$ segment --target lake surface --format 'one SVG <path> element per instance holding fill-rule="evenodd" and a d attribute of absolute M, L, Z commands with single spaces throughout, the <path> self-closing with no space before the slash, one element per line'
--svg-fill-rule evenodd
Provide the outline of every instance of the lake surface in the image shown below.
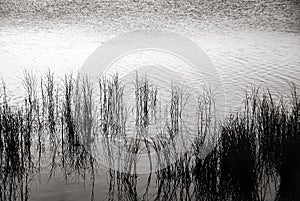
<path fill-rule="evenodd" d="M 8 96 L 11 102 L 16 104 L 23 101 L 24 93 L 22 82 L 24 69 L 40 75 L 49 69 L 54 72 L 57 80 L 63 79 L 64 74 L 72 72 L 77 73 L 92 52 L 108 40 L 128 31 L 148 28 L 146 24 L 151 24 L 150 28 L 155 28 L 172 31 L 181 34 L 195 43 L 207 54 L 211 61 L 217 69 L 225 90 L 227 112 L 233 111 L 239 107 L 245 94 L 244 90 L 252 85 L 270 88 L 273 93 L 283 94 L 288 93 L 291 81 L 300 86 L 300 32 L 289 32 L 249 29 L 238 29 L 231 32 L 227 29 L 219 30 L 197 25 L 197 22 L 180 19 L 169 26 L 161 25 L 167 21 L 163 21 L 157 24 L 146 17 L 133 25 L 125 22 L 132 19 L 121 19 L 122 28 L 118 29 L 118 22 L 111 22 L 115 25 L 111 28 L 106 24 L 96 23 L 89 26 L 81 26 L 80 23 L 74 24 L 64 21 L 64 23 L 46 23 L 42 21 L 30 23 L 19 20 L 6 20 L 0 28 L 0 76 L 6 83 Z M 115 62 L 112 67 L 123 69 L 133 66 L 142 73 L 146 73 L 160 88 L 162 92 L 162 98 L 167 100 L 170 92 L 171 80 L 178 80 L 184 82 L 195 75 L 188 64 L 174 56 L 153 51 L 139 51 L 122 58 Z M 41 183 L 37 181 L 32 183 L 31 188 L 32 195 L 31 200 L 90 200 L 93 184 L 87 177 L 86 184 L 82 181 L 70 180 L 67 185 L 59 170 L 54 178 L 47 182 L 48 173 L 45 169 L 42 174 Z M 109 199 L 110 187 L 109 174 L 106 167 L 100 167 L 94 186 L 94 195 L 96 200 L 102 200 Z M 137 191 L 141 198 L 147 189 L 148 174 L 143 174 L 138 177 Z M 154 199 L 156 194 L 155 175 L 152 175 L 147 199 Z M 201 79 L 193 79 L 198 81 L 187 84 L 197 89 L 202 83 Z M 134 80 L 134 72 L 126 77 L 127 81 Z M 170 67 L 176 70 L 171 73 L 166 69 Z M 274 197 L 274 192 L 269 195 L 271 201 Z"/>
<path fill-rule="evenodd" d="M 300 70 L 300 35 L 297 33 L 291 33 L 260 31 L 239 31 L 224 33 L 216 33 L 198 30 L 194 30 L 193 32 L 188 34 L 183 32 L 182 35 L 188 38 L 197 44 L 209 57 L 211 61 L 217 69 L 220 76 L 223 82 L 228 106 L 238 102 L 244 94 L 244 89 L 252 84 L 257 86 L 268 87 L 277 92 L 285 92 L 289 87 L 289 83 L 292 82 L 299 84 Z M 62 29 L 40 29 L 24 27 L 1 28 L 0 33 L 0 51 L 1 69 L 0 76 L 6 83 L 9 96 L 13 99 L 13 102 L 21 102 L 23 97 L 22 80 L 24 70 L 29 70 L 39 75 L 49 69 L 54 72 L 56 76 L 62 78 L 65 73 L 76 72 L 80 69 L 87 58 L 97 47 L 107 40 L 116 36 L 118 34 L 91 31 L 74 26 L 69 26 Z M 128 66 L 133 66 L 137 69 L 146 69 L 147 74 L 151 74 L 162 88 L 170 88 L 172 77 L 163 75 L 165 74 L 158 72 L 165 67 L 170 67 L 176 69 L 184 69 L 183 71 L 175 72 L 173 76 L 182 76 L 183 80 L 194 75 L 186 63 L 169 55 L 150 51 L 141 51 L 127 56 L 121 59 L 114 64 L 121 68 Z M 192 83 L 192 85 L 197 87 L 200 83 Z M 176 33 L 181 33 L 179 29 Z"/>

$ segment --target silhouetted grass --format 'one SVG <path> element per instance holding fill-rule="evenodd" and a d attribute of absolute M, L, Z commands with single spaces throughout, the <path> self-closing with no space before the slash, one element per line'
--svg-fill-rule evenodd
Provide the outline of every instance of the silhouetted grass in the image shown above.
<path fill-rule="evenodd" d="M 0 200 L 29 200 L 30 184 L 45 167 L 50 171 L 50 180 L 58 170 L 63 172 L 66 182 L 73 178 L 86 180 L 88 175 L 93 183 L 91 199 L 94 199 L 94 188 L 99 159 L 95 157 L 100 152 L 107 156 L 106 161 L 109 166 L 109 200 L 262 200 L 266 200 L 272 190 L 276 190 L 276 200 L 295 200 L 299 199 L 300 160 L 299 156 L 300 138 L 300 98 L 296 86 L 292 84 L 290 97 L 275 96 L 268 90 L 264 91 L 254 87 L 250 92 L 246 92 L 242 108 L 237 112 L 220 121 L 216 115 L 214 95 L 211 91 L 204 91 L 199 96 L 195 110 L 188 111 L 190 116 L 196 116 L 193 129 L 186 122 L 186 106 L 192 98 L 189 89 L 175 84 L 171 84 L 170 100 L 165 109 L 160 106 L 159 89 L 146 78 L 136 75 L 134 83 L 134 104 L 128 105 L 124 92 L 125 86 L 117 75 L 108 78 L 102 77 L 96 86 L 86 77 L 67 75 L 61 83 L 55 82 L 53 73 L 49 71 L 39 80 L 33 73 L 25 72 L 23 83 L 25 91 L 24 103 L 19 107 L 12 107 L 5 92 L 5 84 L 2 88 L 0 110 Z M 139 176 L 137 170 L 140 156 L 145 153 L 148 155 L 150 175 L 146 178 L 144 189 L 139 190 Z M 134 114 L 134 128 L 128 128 L 128 114 Z"/>
<path fill-rule="evenodd" d="M 277 169 L 280 179 L 280 184 L 277 195 L 276 200 L 296 200 L 300 198 L 300 186 L 299 182 L 300 178 L 300 159 L 299 155 L 300 147 L 300 102 L 300 98 L 298 90 L 294 84 L 291 91 L 290 102 L 291 109 L 286 122 L 286 125 L 281 127 L 284 127 L 283 132 L 281 139 L 280 148 L 281 146 Z"/>
<path fill-rule="evenodd" d="M 251 92 L 246 94 L 244 101 L 244 105 L 239 112 L 230 115 L 220 126 L 220 135 L 216 147 L 205 159 L 201 160 L 196 158 L 195 174 L 196 187 L 195 189 L 198 193 L 198 199 L 203 200 L 266 200 L 269 189 L 278 189 L 276 199 L 281 200 L 296 200 L 299 198 L 298 191 L 299 187 L 298 183 L 299 173 L 299 157 L 295 154 L 299 140 L 299 122 L 298 118 L 299 112 L 299 97 L 295 85 L 292 88 L 292 95 L 288 101 L 281 97 L 274 97 L 269 91 L 263 92 L 257 88 L 253 88 Z M 201 145 L 203 141 L 200 140 L 195 142 Z M 197 146 L 195 150 L 198 155 Z M 277 183 L 280 180 L 279 188 Z"/>
<path fill-rule="evenodd" d="M 0 182 L 0 200 L 28 200 L 30 192 L 29 185 L 33 171 L 32 159 L 31 150 L 31 125 L 28 119 L 31 118 L 30 109 L 26 108 L 26 110 L 20 109 L 16 110 L 11 107 L 8 102 L 4 86 L 3 88 L 4 90 L 2 103 L 0 109 L 0 157 L 1 161 L 0 174 L 1 179 Z"/>

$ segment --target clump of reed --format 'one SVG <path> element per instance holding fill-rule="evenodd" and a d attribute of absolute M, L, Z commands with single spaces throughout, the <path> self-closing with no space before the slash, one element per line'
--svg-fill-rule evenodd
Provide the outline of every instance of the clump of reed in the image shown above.
<path fill-rule="evenodd" d="M 300 159 L 299 155 L 300 151 L 300 96 L 297 88 L 293 83 L 291 90 L 289 105 L 291 107 L 287 108 L 289 112 L 287 116 L 282 116 L 282 123 L 280 126 L 280 138 L 276 152 L 278 153 L 277 159 L 275 167 L 280 177 L 279 182 L 280 180 L 279 188 L 277 194 L 276 200 L 295 200 L 299 199 L 300 195 L 300 186 L 299 182 L 300 176 Z"/>
<path fill-rule="evenodd" d="M 0 200 L 29 200 L 30 192 L 29 186 L 31 178 L 32 180 L 31 174 L 34 170 L 31 150 L 32 146 L 32 138 L 31 133 L 32 127 L 30 121 L 32 117 L 32 105 L 26 107 L 25 109 L 18 109 L 16 110 L 11 107 L 7 99 L 5 85 L 3 82 L 3 92 L 0 110 L 0 158 L 1 162 L 0 171 Z M 30 101 L 34 101 L 31 98 Z M 32 102 L 28 103 L 32 104 Z"/>
<path fill-rule="evenodd" d="M 124 101 L 124 85 L 119 78 L 117 74 L 109 78 L 103 77 L 99 80 L 100 98 L 99 105 L 100 115 L 100 132 L 105 149 L 105 153 L 109 167 L 109 185 L 108 200 L 138 200 L 147 195 L 147 187 L 143 195 L 139 195 L 137 190 L 138 184 L 137 166 L 138 162 L 138 158 L 143 149 L 142 145 L 145 145 L 151 165 L 150 148 L 147 140 L 148 136 L 148 128 L 152 116 L 150 115 L 154 113 L 155 100 L 157 91 L 150 85 L 147 79 L 140 79 L 137 75 L 134 83 L 135 89 L 135 104 L 132 111 L 135 115 L 135 128 L 130 129 L 131 133 L 127 132 L 126 125 L 129 109 Z M 151 178 L 149 175 L 148 184 L 148 188 Z"/>
<path fill-rule="evenodd" d="M 157 193 L 154 200 L 192 200 L 192 191 L 191 162 L 192 156 L 188 151 L 186 142 L 190 140 L 188 138 L 189 132 L 185 123 L 184 114 L 186 105 L 189 101 L 190 95 L 190 91 L 182 85 L 172 83 L 171 88 L 170 100 L 166 112 L 164 122 L 164 126 L 159 128 L 157 135 L 151 138 L 153 149 L 155 153 L 157 164 L 157 169 L 155 173 L 157 186 Z"/>
<path fill-rule="evenodd" d="M 121 160 L 122 152 L 121 147 L 122 148 L 121 144 L 123 143 L 126 138 L 126 128 L 127 114 L 127 110 L 123 101 L 124 86 L 120 82 L 118 75 L 109 78 L 103 77 L 98 81 L 99 87 L 99 125 L 99 135 L 97 139 L 103 146 L 103 150 L 99 150 L 100 152 L 104 152 L 104 158 L 109 167 L 113 167 L 118 168 L 125 167 Z M 117 146 L 117 150 L 113 149 Z"/>
<path fill-rule="evenodd" d="M 149 161 L 149 171 L 152 172 L 153 166 L 152 168 L 151 148 L 151 144 L 149 143 L 151 136 L 149 132 L 149 125 L 155 123 L 157 119 L 157 105 L 158 100 L 157 95 L 158 91 L 156 86 L 150 83 L 146 76 L 141 78 L 140 78 L 136 72 L 135 87 L 135 113 L 136 113 L 135 117 L 136 137 L 139 139 L 143 140 L 145 146 Z"/>
<path fill-rule="evenodd" d="M 24 103 L 19 107 L 13 107 L 9 101 L 3 83 L 0 105 L 0 200 L 28 200 L 30 195 L 30 183 L 46 167 L 50 167 L 50 180 L 58 169 L 62 171 L 66 180 L 74 178 L 85 180 L 89 174 L 94 186 L 97 170 L 97 154 L 100 152 L 107 156 L 106 161 L 109 165 L 109 200 L 142 200 L 265 200 L 272 189 L 276 189 L 276 200 L 298 200 L 300 191 L 299 182 L 300 112 L 300 101 L 298 89 L 295 85 L 291 85 L 291 93 L 288 98 L 274 96 L 269 90 L 264 91 L 254 87 L 250 93 L 246 92 L 242 108 L 221 121 L 218 120 L 213 92 L 204 90 L 199 97 L 194 111 L 187 111 L 186 107 L 191 97 L 189 89 L 175 84 L 171 86 L 170 100 L 168 106 L 162 109 L 158 97 L 158 88 L 146 77 L 141 77 L 136 74 L 134 85 L 135 100 L 130 111 L 126 101 L 124 91 L 125 86 L 117 75 L 107 78 L 102 76 L 96 89 L 89 77 L 67 75 L 60 84 L 54 80 L 54 74 L 49 71 L 39 79 L 33 73 L 25 72 L 23 83 L 25 91 Z M 150 173 L 147 179 L 144 192 L 140 194 L 137 168 L 140 158 L 144 153 L 148 156 Z M 189 116 L 195 115 L 194 125 L 197 129 L 191 129 L 186 123 L 187 112 Z M 134 128 L 128 129 L 128 112 L 134 112 Z M 153 191 L 152 174 L 155 174 L 155 187 Z M 95 199 L 92 191 L 91 199 Z"/>
<path fill-rule="evenodd" d="M 49 179 L 53 176 L 58 167 L 61 167 L 67 181 L 68 177 L 74 173 L 85 178 L 87 170 L 91 174 L 91 178 L 94 179 L 95 161 L 91 153 L 90 147 L 92 139 L 92 125 L 93 121 L 92 110 L 92 88 L 89 84 L 88 79 L 81 79 L 80 77 L 75 81 L 72 76 L 65 76 L 64 87 L 61 88 L 58 83 L 55 83 L 53 74 L 49 70 L 44 76 L 40 78 L 40 84 L 38 84 L 38 77 L 30 72 L 24 72 L 24 77 L 23 84 L 25 91 L 24 103 L 19 107 L 14 107 L 9 103 L 5 90 L 5 85 L 3 84 L 4 91 L 1 95 L 0 122 L 0 126 L 1 174 L 1 186 L 0 188 L 1 200 L 28 200 L 29 196 L 29 187 L 31 180 L 35 180 L 35 174 L 39 175 L 48 165 L 42 165 L 50 161 L 50 174 Z M 76 85 L 74 84 L 82 81 L 82 83 Z M 81 102 L 85 104 L 80 105 Z"/>
<path fill-rule="evenodd" d="M 228 123 L 223 128 L 221 132 L 220 147 L 220 178 L 221 196 L 225 199 L 231 198 L 234 200 L 256 200 L 258 190 L 257 188 L 256 151 L 255 134 L 247 124 L 247 120 L 246 120 L 239 116 L 230 118 Z"/>
<path fill-rule="evenodd" d="M 206 90 L 206 88 L 198 98 L 197 104 L 196 115 L 197 124 L 196 136 L 192 145 L 193 145 L 192 153 L 194 157 L 194 160 L 192 168 L 192 172 L 195 195 L 195 198 L 201 200 L 218 200 L 219 198 L 219 149 L 216 142 L 219 140 L 218 121 L 216 114 L 215 102 L 213 94 L 211 90 Z"/>
<path fill-rule="evenodd" d="M 293 85 L 290 100 L 286 100 L 282 97 L 274 97 L 269 90 L 261 92 L 259 88 L 254 87 L 250 93 L 246 92 L 243 106 L 240 111 L 227 117 L 219 126 L 219 136 L 215 148 L 202 160 L 197 157 L 199 154 L 199 146 L 195 146 L 194 150 L 196 155 L 195 167 L 194 172 L 195 188 L 198 199 L 203 200 L 265 200 L 271 189 L 277 189 L 276 200 L 296 200 L 299 187 L 295 179 L 298 174 L 299 161 L 295 153 L 299 144 L 299 122 L 298 118 L 299 112 L 299 96 L 297 93 L 297 88 Z M 200 137 L 194 144 L 202 146 L 204 139 Z"/>
<path fill-rule="evenodd" d="M 54 75 L 49 69 L 41 79 L 41 87 L 40 85 L 41 91 L 41 111 L 39 125 L 38 140 L 38 144 L 39 162 L 42 155 L 45 155 L 45 152 L 49 153 L 50 161 L 51 161 L 50 166 L 50 174 L 49 178 L 51 178 L 52 174 L 57 166 L 57 156 L 59 152 L 59 143 L 60 145 L 59 136 L 59 130 L 60 120 L 59 114 L 60 110 L 59 101 L 59 89 L 54 80 Z M 49 151 L 46 150 L 46 146 L 49 146 Z"/>
<path fill-rule="evenodd" d="M 88 78 L 86 77 L 80 77 L 80 74 L 75 80 L 72 75 L 72 74 L 65 76 L 63 90 L 63 102 L 61 106 L 61 140 L 60 144 L 61 148 L 61 166 L 67 182 L 68 175 L 72 175 L 73 173 L 79 177 L 80 175 L 85 180 L 87 172 L 89 173 L 93 181 L 95 178 L 95 168 L 96 162 L 91 148 L 94 137 L 93 127 L 94 121 L 93 111 L 94 103 L 92 100 L 93 92 L 93 88 Z"/>
<path fill-rule="evenodd" d="M 120 82 L 118 75 L 108 79 L 104 77 L 99 80 L 99 96 L 100 124 L 101 128 L 100 132 L 103 137 L 111 138 L 124 136 L 125 134 L 126 123 L 127 117 L 127 113 L 123 98 L 124 86 Z"/>

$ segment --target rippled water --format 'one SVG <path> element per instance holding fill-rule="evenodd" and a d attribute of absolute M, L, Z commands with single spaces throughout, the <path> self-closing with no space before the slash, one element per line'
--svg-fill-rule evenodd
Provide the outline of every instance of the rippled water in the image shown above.
<path fill-rule="evenodd" d="M 251 84 L 265 86 L 269 87 L 277 92 L 284 91 L 289 87 L 288 84 L 292 81 L 296 83 L 300 83 L 300 36 L 296 33 L 266 32 L 260 31 L 244 31 L 222 34 L 197 31 L 184 35 L 193 41 L 204 50 L 218 70 L 219 74 L 223 81 L 228 105 L 231 105 L 240 99 L 243 94 L 243 90 Z M 99 46 L 108 39 L 113 38 L 115 34 L 110 34 L 98 32 L 89 32 L 85 30 L 81 30 L 76 27 L 70 27 L 63 30 L 50 29 L 38 30 L 32 28 L 16 29 L 1 29 L 0 34 L 0 52 L 1 68 L 0 77 L 4 79 L 8 87 L 8 94 L 12 97 L 15 102 L 22 101 L 22 79 L 24 70 L 31 70 L 37 73 L 42 73 L 49 69 L 55 72 L 56 76 L 61 77 L 67 72 L 77 72 L 81 67 L 89 55 Z M 185 70 L 175 72 L 176 76 L 182 76 L 184 80 L 193 75 L 188 65 L 169 55 L 170 56 L 149 51 L 136 53 L 123 58 L 116 63 L 119 67 L 130 66 L 142 69 L 151 66 L 156 66 L 150 69 L 151 73 L 163 86 L 167 84 L 165 77 L 160 71 L 160 66 L 176 68 Z M 191 85 L 197 86 L 200 83 L 195 83 Z M 170 83 L 166 87 L 170 87 Z"/>
<path fill-rule="evenodd" d="M 222 79 L 226 95 L 228 109 L 234 109 L 238 106 L 246 88 L 253 84 L 271 88 L 274 93 L 286 92 L 291 81 L 300 84 L 300 33 L 291 33 L 247 30 L 223 33 L 195 30 L 190 33 L 183 32 L 183 35 L 192 40 L 204 50 L 218 70 L 219 75 Z M 106 40 L 112 38 L 117 34 L 98 31 L 97 32 L 70 26 L 63 29 L 47 29 L 20 27 L 16 28 L 0 28 L 0 77 L 4 79 L 9 97 L 16 103 L 22 101 L 23 92 L 22 85 L 23 70 L 31 70 L 37 74 L 42 73 L 49 69 L 55 73 L 57 77 L 61 77 L 67 72 L 77 72 L 91 53 Z M 138 69 L 143 73 L 147 73 L 152 80 L 159 85 L 166 98 L 172 80 L 185 80 L 194 75 L 187 64 L 170 55 L 147 51 L 142 51 L 127 56 L 117 61 L 114 66 L 120 68 L 131 66 Z M 42 176 L 42 184 L 37 183 L 32 185 L 33 200 L 86 200 L 90 197 L 91 183 L 87 182 L 86 188 L 82 182 L 71 182 L 66 186 L 62 177 L 57 173 L 56 178 L 46 183 L 47 173 Z M 99 173 L 101 179 L 95 181 L 95 195 L 99 201 L 107 198 L 108 186 L 106 181 L 107 175 L 104 167 Z M 164 73 L 167 67 L 177 68 L 172 75 Z M 202 80 L 198 82 L 188 84 L 196 88 Z M 141 175 L 140 179 L 142 182 L 147 179 L 147 175 Z M 126 78 L 129 82 L 133 77 L 128 74 Z"/>

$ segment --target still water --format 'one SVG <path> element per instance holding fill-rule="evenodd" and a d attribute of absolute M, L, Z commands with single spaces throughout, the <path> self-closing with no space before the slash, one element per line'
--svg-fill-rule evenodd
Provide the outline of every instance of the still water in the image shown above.
<path fill-rule="evenodd" d="M 190 33 L 183 32 L 184 36 L 196 43 L 208 56 L 217 69 L 225 90 L 227 110 L 234 110 L 240 103 L 244 94 L 244 90 L 252 84 L 264 87 L 268 87 L 275 93 L 286 93 L 291 81 L 300 84 L 300 35 L 296 33 L 290 33 L 248 30 L 223 33 L 196 30 Z M 115 37 L 119 33 L 113 33 L 97 31 L 91 31 L 70 26 L 62 29 L 48 28 L 40 29 L 21 26 L 17 28 L 8 27 L 0 29 L 0 77 L 6 82 L 7 92 L 13 103 L 21 102 L 24 94 L 22 87 L 22 79 L 24 70 L 32 71 L 37 74 L 42 73 L 49 69 L 54 72 L 58 79 L 62 78 L 65 73 L 76 72 L 80 69 L 86 59 L 96 48 L 109 39 Z M 172 80 L 185 80 L 194 75 L 187 64 L 167 54 L 161 54 L 151 51 L 140 51 L 120 59 L 114 65 L 121 69 L 131 65 L 150 76 L 161 89 L 166 97 Z M 37 181 L 31 184 L 32 200 L 87 200 L 91 198 L 92 183 L 87 179 L 86 184 L 82 181 L 69 181 L 67 185 L 59 172 L 47 183 L 48 174 L 46 170 L 41 177 L 41 184 Z M 99 177 L 95 180 L 94 191 L 96 200 L 108 199 L 109 185 L 107 168 L 103 167 L 98 170 Z M 139 175 L 137 191 L 143 196 L 149 175 Z M 150 182 L 149 199 L 155 199 L 155 190 L 156 186 L 154 174 Z M 175 71 L 171 74 L 164 73 L 167 67 L 181 70 Z M 198 83 L 190 83 L 194 88 L 200 84 Z M 135 78 L 127 76 L 128 80 Z"/>

